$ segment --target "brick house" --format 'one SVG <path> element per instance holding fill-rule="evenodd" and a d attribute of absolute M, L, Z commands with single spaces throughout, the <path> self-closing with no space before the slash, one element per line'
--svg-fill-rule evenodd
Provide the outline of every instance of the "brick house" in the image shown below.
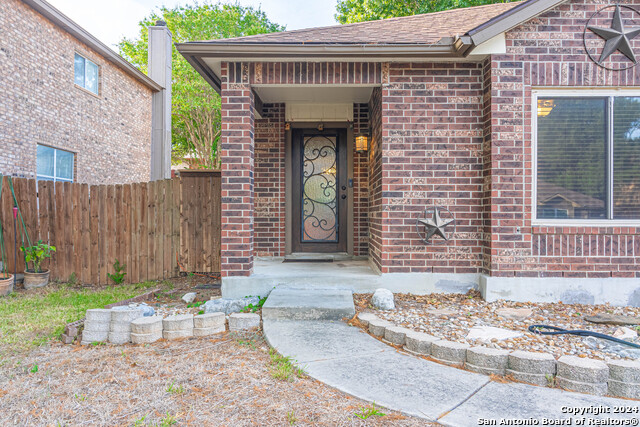
<path fill-rule="evenodd" d="M 640 52 L 638 0 L 617 5 L 599 0 L 528 0 L 369 22 L 223 40 L 197 41 L 178 45 L 178 49 L 222 96 L 222 261 L 223 293 L 231 296 L 264 293 L 279 283 L 340 284 L 362 290 L 383 286 L 395 291 L 428 292 L 480 288 L 485 298 L 640 305 L 640 70 L 634 59 Z M 342 261 L 331 264 L 278 264 L 284 261 L 325 261 L 324 253 Z M 438 230 L 428 223 L 437 207 L 445 225 Z M 448 241 L 436 234 L 425 241 L 426 234 L 442 231 Z"/>
<path fill-rule="evenodd" d="M 126 183 L 160 178 L 169 173 L 170 133 L 159 134 L 154 129 L 170 129 L 170 123 L 163 123 L 163 110 L 170 111 L 170 88 L 165 89 L 166 73 L 154 71 L 153 62 L 149 69 L 153 79 L 141 72 L 93 36 L 43 0 L 5 0 L 0 3 L 0 163 L 0 173 L 23 177 L 100 184 Z M 150 27 L 156 35 L 154 64 L 163 61 L 159 52 L 170 47 L 170 34 L 165 27 Z"/>

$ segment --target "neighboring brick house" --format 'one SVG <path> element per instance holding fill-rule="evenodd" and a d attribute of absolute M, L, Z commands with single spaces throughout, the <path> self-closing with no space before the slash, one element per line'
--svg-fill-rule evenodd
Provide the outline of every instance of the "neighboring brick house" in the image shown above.
<path fill-rule="evenodd" d="M 398 291 L 427 292 L 478 287 L 486 298 L 640 305 L 640 70 L 633 55 L 640 55 L 638 0 L 623 3 L 621 7 L 603 0 L 528 0 L 369 22 L 232 39 L 183 43 L 177 48 L 222 96 L 222 293 L 265 292 L 271 281 L 257 282 L 267 274 L 257 256 L 299 258 L 320 252 L 339 253 L 366 259 L 379 275 L 369 286 L 385 286 Z M 424 233 L 435 230 L 418 221 L 432 216 L 434 207 L 441 207 L 443 220 L 451 213 L 456 223 L 443 228 L 448 242 L 435 235 L 425 244 Z M 369 137 L 368 150 L 357 150 L 357 135 Z"/>
<path fill-rule="evenodd" d="M 2 0 L 0 7 L 0 173 L 23 177 L 73 181 L 94 184 L 112 184 L 150 180 L 152 167 L 152 101 L 166 92 L 160 83 L 141 72 L 45 1 L 39 0 Z"/>

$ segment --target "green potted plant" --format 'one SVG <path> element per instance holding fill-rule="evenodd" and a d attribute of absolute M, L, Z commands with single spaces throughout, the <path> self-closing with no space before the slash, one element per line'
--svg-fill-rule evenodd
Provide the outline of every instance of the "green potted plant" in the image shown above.
<path fill-rule="evenodd" d="M 0 296 L 5 296 L 12 292 L 14 280 L 14 276 L 7 271 L 6 263 L 0 261 Z"/>
<path fill-rule="evenodd" d="M 29 289 L 38 287 L 42 287 L 48 284 L 49 280 L 50 270 L 41 271 L 41 264 L 45 258 L 51 257 L 52 253 L 56 251 L 55 247 L 44 243 L 40 240 L 32 246 L 26 247 L 22 246 L 21 250 L 25 255 L 25 263 L 27 267 L 24 276 L 24 280 L 23 282 L 25 289 Z M 29 268 L 30 263 L 34 268 Z"/>

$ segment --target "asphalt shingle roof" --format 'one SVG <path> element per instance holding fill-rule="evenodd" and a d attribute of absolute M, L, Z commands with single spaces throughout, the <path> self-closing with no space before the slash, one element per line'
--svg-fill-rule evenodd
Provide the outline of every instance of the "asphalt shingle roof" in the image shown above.
<path fill-rule="evenodd" d="M 478 26 L 508 11 L 522 2 L 500 3 L 411 16 L 349 24 L 289 31 L 202 42 L 203 43 L 253 43 L 298 44 L 432 44 L 444 37 L 451 37 L 464 34 Z"/>

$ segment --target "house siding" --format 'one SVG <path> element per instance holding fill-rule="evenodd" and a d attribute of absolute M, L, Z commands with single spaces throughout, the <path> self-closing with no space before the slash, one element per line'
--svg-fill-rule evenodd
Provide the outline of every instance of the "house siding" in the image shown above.
<path fill-rule="evenodd" d="M 482 194 L 483 174 L 482 153 L 483 131 L 482 115 L 483 107 L 483 76 L 481 63 L 390 63 L 389 78 L 382 91 L 382 273 L 479 273 L 482 267 L 482 225 L 483 215 Z M 439 206 L 450 209 L 456 220 L 456 231 L 449 242 L 435 239 L 429 244 L 423 243 L 416 231 L 416 221 L 424 216 L 425 208 Z"/>
<path fill-rule="evenodd" d="M 82 43 L 19 0 L 7 0 L 0 3 L 0 102 L 0 173 L 33 178 L 36 174 L 36 151 L 39 143 L 75 153 L 75 181 L 92 184 L 108 184 L 147 181 L 150 175 L 151 105 L 152 90 L 107 60 L 88 46 Z M 100 92 L 98 96 L 74 85 L 74 56 L 76 52 L 99 65 Z"/>
<path fill-rule="evenodd" d="M 485 231 L 491 234 L 491 256 L 485 256 L 486 271 L 493 276 L 558 277 L 598 278 L 615 277 L 627 278 L 640 277 L 640 228 L 615 225 L 603 227 L 566 226 L 533 226 L 533 161 L 532 128 L 533 124 L 532 89 L 537 87 L 552 88 L 620 88 L 640 86 L 640 66 L 623 71 L 609 71 L 595 64 L 586 54 L 583 42 L 583 31 L 589 17 L 599 9 L 610 4 L 602 1 L 584 2 L 573 1 L 562 5 L 506 33 L 507 53 L 490 57 L 490 75 L 485 85 L 486 95 L 491 98 L 491 117 L 486 119 L 485 135 L 490 135 L 490 145 L 484 148 L 490 151 L 491 161 L 485 172 L 492 187 L 484 192 L 491 195 L 486 201 L 492 208 L 491 217 L 487 218 Z M 609 66 L 617 67 L 630 64 L 621 54 L 615 53 Z M 640 38 L 631 41 L 636 53 L 640 48 Z M 638 2 L 624 3 L 638 9 Z M 611 8 L 607 12 L 610 19 L 615 9 Z M 609 25 L 610 20 L 598 24 L 602 26 Z"/>
<path fill-rule="evenodd" d="M 254 245 L 254 253 L 259 256 L 285 256 L 285 246 L 285 106 L 282 102 L 275 104 L 265 104 L 262 119 L 255 119 L 255 203 L 254 224 L 255 230 Z"/>

